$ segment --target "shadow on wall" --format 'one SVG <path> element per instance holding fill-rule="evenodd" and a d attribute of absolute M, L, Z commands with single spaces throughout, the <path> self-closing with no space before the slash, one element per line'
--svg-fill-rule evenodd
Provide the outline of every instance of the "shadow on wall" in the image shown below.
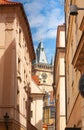
<path fill-rule="evenodd" d="M 15 130 L 20 130 L 20 114 L 22 114 L 18 111 L 17 106 L 17 85 L 18 87 L 17 80 L 16 63 L 16 53 L 15 44 L 15 40 L 8 44 L 10 45 L 4 43 L 4 45 L 1 51 L 0 52 L 0 120 L 1 118 L 0 126 L 0 130 L 5 129 L 8 127 L 8 130 L 14 129 Z M 9 116 L 9 118 L 7 119 L 4 118 L 8 118 L 3 116 Z"/>
<path fill-rule="evenodd" d="M 38 130 L 42 130 L 42 120 L 39 120 L 39 122 L 35 124 L 35 126 Z M 39 114 L 40 114 L 40 113 L 39 112 Z"/>
<path fill-rule="evenodd" d="M 15 38 L 11 43 L 6 41 L 6 42 L 3 47 L 2 50 L 0 48 L 0 121 L 1 119 L 0 124 L 0 130 L 5 130 L 8 126 L 8 130 L 38 130 L 30 123 L 29 118 L 30 118 L 29 115 L 29 111 L 27 111 L 27 117 L 24 116 L 22 112 L 21 110 L 20 112 L 19 106 L 21 106 L 21 102 L 22 98 L 20 100 L 19 92 L 20 94 L 20 86 L 17 85 L 19 85 L 17 81 L 21 79 L 18 79 L 17 74 L 17 58 L 16 45 Z M 4 115 L 7 113 L 9 117 L 9 118 L 7 123 L 4 123 Z M 27 94 L 27 100 L 29 97 L 28 92 Z M 20 80 L 19 82 L 21 82 Z"/>
<path fill-rule="evenodd" d="M 42 129 L 38 129 L 35 127 L 29 122 L 28 123 L 28 129 L 26 130 L 40 130 Z"/>

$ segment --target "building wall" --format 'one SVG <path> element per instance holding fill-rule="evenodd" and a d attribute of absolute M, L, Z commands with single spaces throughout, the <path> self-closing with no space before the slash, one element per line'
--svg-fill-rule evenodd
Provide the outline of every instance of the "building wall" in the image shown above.
<path fill-rule="evenodd" d="M 54 129 L 55 123 L 55 101 L 53 95 L 53 91 L 49 91 L 51 92 L 46 92 L 43 98 L 43 104 L 44 102 L 43 107 L 43 130 L 45 128 L 47 130 L 48 129 L 49 130 L 51 126 L 53 130 Z"/>
<path fill-rule="evenodd" d="M 41 83 L 40 88 L 40 89 L 45 92 L 46 90 L 47 92 L 52 90 L 53 76 L 53 66 L 48 64 L 43 64 L 39 63 L 38 65 L 38 63 L 34 65 L 34 70 L 35 72 L 33 73 L 39 77 L 40 85 Z M 46 74 L 46 78 L 41 75 Z"/>
<path fill-rule="evenodd" d="M 47 98 L 46 100 L 45 98 L 48 92 L 49 94 L 52 90 L 53 92 L 53 85 L 52 87 L 53 81 L 53 62 L 52 64 L 48 64 L 46 61 L 45 53 L 44 48 L 42 43 L 40 42 L 38 46 L 40 48 L 36 48 L 38 49 L 36 50 L 40 52 L 36 53 L 36 60 L 33 65 L 33 75 L 37 75 L 39 78 L 39 82 L 40 86 L 39 87 L 45 95 L 43 98 L 43 102 L 46 102 L 44 101 L 49 99 Z M 44 104 L 43 111 L 43 129 L 46 128 L 44 129 L 48 129 L 48 125 L 51 125 L 51 121 L 54 125 L 54 117 L 52 121 L 51 117 L 49 115 L 49 111 L 50 109 L 48 104 L 46 104 L 45 106 Z"/>
<path fill-rule="evenodd" d="M 70 4 L 74 4 L 78 7 L 84 8 L 84 1 L 80 0 L 81 1 L 73 0 L 72 1 L 66 0 L 65 3 L 66 7 L 65 5 L 66 24 L 66 81 L 67 97 L 67 126 L 72 127 L 74 127 L 74 124 L 77 127 L 82 127 L 80 128 L 84 129 L 83 121 L 84 121 L 83 117 L 84 113 L 83 114 L 84 107 L 83 103 L 84 101 L 80 94 L 79 93 L 78 87 L 79 85 L 79 80 L 81 75 L 84 71 L 83 67 L 78 64 L 78 62 L 82 63 L 82 59 L 80 62 L 79 60 L 80 54 L 78 52 L 78 47 L 79 49 L 81 48 L 77 46 L 80 44 L 81 35 L 82 37 L 83 33 L 80 29 L 81 24 L 84 16 L 84 12 L 83 10 L 79 10 L 77 16 L 72 16 L 69 14 L 70 10 Z M 74 118 L 75 116 L 75 120 Z"/>
<path fill-rule="evenodd" d="M 23 9 L 21 5 L 12 6 L 11 8 L 11 5 L 5 6 L 5 5 L 0 8 L 0 52 L 0 122 L 1 120 L 0 125 L 1 128 L 1 124 L 4 120 L 3 116 L 4 116 L 6 112 L 8 113 L 9 117 L 11 123 L 9 123 L 9 129 L 11 129 L 26 130 L 29 124 L 30 127 L 32 125 L 27 122 L 28 119 L 30 122 L 30 109 L 27 107 L 31 104 L 30 103 L 28 99 L 30 93 L 31 71 L 31 62 L 34 58 L 34 54 L 35 55 L 33 51 L 32 56 L 30 56 L 30 48 L 33 49 L 31 39 L 28 33 L 30 33 L 30 30 L 28 30 L 29 26 L 26 22 L 24 17 Z M 4 127 L 0 129 L 4 129 Z M 20 14 L 18 13 L 19 11 L 20 13 Z M 25 33 L 26 31 L 27 33 L 27 34 Z"/>
<path fill-rule="evenodd" d="M 54 82 L 56 86 L 55 87 L 56 91 L 55 96 L 56 94 L 56 120 L 55 129 L 60 130 L 64 129 L 66 125 L 66 117 L 65 102 L 65 25 L 59 25 L 57 30 L 57 34 L 56 47 L 55 59 L 54 64 L 54 68 L 55 66 L 54 71 L 55 69 L 54 73 L 55 71 L 54 76 Z"/>
<path fill-rule="evenodd" d="M 33 80 L 32 79 L 31 86 L 32 86 L 31 89 L 31 96 L 32 100 L 31 105 L 31 111 L 32 113 L 31 118 L 31 122 L 38 130 L 42 130 L 42 126 L 43 112 L 43 99 L 44 93 L 42 93 L 42 92 L 38 85 L 37 86 Z"/>

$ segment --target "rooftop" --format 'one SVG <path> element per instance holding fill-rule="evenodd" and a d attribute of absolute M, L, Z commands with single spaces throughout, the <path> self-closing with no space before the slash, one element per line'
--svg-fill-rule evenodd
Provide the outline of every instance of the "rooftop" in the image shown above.
<path fill-rule="evenodd" d="M 14 2 L 10 0 L 0 0 L 0 5 L 11 5 L 20 4 L 22 4 L 18 2 Z"/>
<path fill-rule="evenodd" d="M 36 84 L 39 85 L 40 85 L 39 78 L 38 76 L 34 75 L 32 77 Z"/>

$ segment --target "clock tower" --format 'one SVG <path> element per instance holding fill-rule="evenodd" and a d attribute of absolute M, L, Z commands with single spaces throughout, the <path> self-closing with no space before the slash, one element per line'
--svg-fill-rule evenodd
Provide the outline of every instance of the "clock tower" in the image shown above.
<path fill-rule="evenodd" d="M 41 41 L 38 45 L 37 49 L 36 50 L 36 59 L 34 63 L 33 64 L 33 75 L 37 75 L 39 78 L 40 86 L 39 86 L 42 91 L 44 92 L 48 92 L 53 90 L 52 83 L 53 85 L 53 63 L 49 64 L 47 60 L 45 52 L 44 47 L 42 42 Z"/>

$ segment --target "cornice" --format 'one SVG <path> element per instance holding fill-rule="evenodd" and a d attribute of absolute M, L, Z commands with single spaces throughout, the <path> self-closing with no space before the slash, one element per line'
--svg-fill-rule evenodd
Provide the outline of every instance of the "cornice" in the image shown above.
<path fill-rule="evenodd" d="M 25 39 L 27 43 L 28 49 L 30 53 L 31 60 L 34 60 L 35 58 L 35 53 L 33 43 L 32 36 L 29 23 L 27 17 L 22 3 L 16 2 L 10 2 L 6 4 L 0 4 L 0 8 L 2 12 L 2 10 L 5 11 L 4 8 L 6 9 L 7 7 L 7 11 L 9 8 L 9 10 L 13 9 L 14 6 L 15 10 L 12 12 L 16 13 L 17 17 L 21 20 L 19 21 L 22 26 L 24 24 L 26 27 L 25 26 L 26 30 L 25 31 L 23 26 L 22 28 L 24 33 Z M 24 22 L 23 23 L 21 19 L 23 19 Z"/>

